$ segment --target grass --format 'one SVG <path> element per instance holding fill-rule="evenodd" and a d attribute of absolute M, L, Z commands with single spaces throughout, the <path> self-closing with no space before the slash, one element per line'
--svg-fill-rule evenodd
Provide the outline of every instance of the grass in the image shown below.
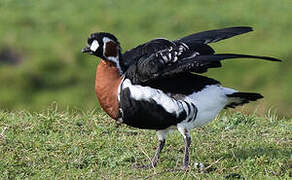
<path fill-rule="evenodd" d="M 119 179 L 164 179 L 168 178 L 175 179 L 225 179 L 226 177 L 239 176 L 243 179 L 288 179 L 292 177 L 292 123 L 291 119 L 278 117 L 275 113 L 267 112 L 265 117 L 258 117 L 254 114 L 248 115 L 236 112 L 223 112 L 216 120 L 204 127 L 192 130 L 191 159 L 192 165 L 196 161 L 211 165 L 208 172 L 199 172 L 194 168 L 188 171 L 178 170 L 182 162 L 183 154 L 183 140 L 180 134 L 176 131 L 170 134 L 166 142 L 166 146 L 162 153 L 160 162 L 156 168 L 147 170 L 133 168 L 134 165 L 149 163 L 148 158 L 152 156 L 157 142 L 156 136 L 154 131 L 141 130 L 128 127 L 124 125 L 117 128 L 113 120 L 98 110 L 85 112 L 78 110 L 72 110 L 60 111 L 55 104 L 39 113 L 32 113 L 25 111 L 14 112 L 0 111 L 0 179 Z"/>

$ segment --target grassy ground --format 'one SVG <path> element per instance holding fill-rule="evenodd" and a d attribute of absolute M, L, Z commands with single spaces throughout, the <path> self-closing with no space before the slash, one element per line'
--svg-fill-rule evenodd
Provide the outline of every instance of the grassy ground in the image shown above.
<path fill-rule="evenodd" d="M 258 117 L 235 112 L 225 112 L 213 122 L 204 127 L 192 131 L 191 162 L 197 161 L 211 165 L 207 172 L 199 172 L 194 168 L 188 171 L 179 170 L 183 156 L 183 140 L 180 134 L 176 132 L 172 133 L 169 137 L 157 168 L 148 170 L 136 169 L 132 166 L 139 164 L 146 164 L 153 153 L 157 142 L 154 131 L 139 130 L 124 126 L 116 128 L 115 123 L 103 113 L 96 110 L 86 112 L 74 111 L 59 111 L 55 105 L 40 113 L 18 112 L 10 112 L 0 111 L 0 179 L 7 179 L 95 179 L 99 178 L 114 179 L 120 178 L 125 179 L 158 179 L 174 178 L 179 179 L 224 179 L 228 176 L 239 176 L 246 179 L 288 179 L 292 177 L 292 123 L 291 119 L 277 117 L 274 113 L 267 112 L 265 117 Z"/>

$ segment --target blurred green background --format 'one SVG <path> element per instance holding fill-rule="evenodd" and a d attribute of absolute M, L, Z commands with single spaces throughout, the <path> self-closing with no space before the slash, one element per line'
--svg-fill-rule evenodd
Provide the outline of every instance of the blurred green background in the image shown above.
<path fill-rule="evenodd" d="M 223 85 L 245 91 L 255 91 L 263 94 L 266 98 L 255 105 L 248 106 L 252 108 L 264 109 L 272 106 L 284 115 L 291 115 L 292 105 L 292 95 L 290 91 L 292 87 L 292 62 L 291 58 L 292 34 L 292 0 L 249 0 L 241 1 L 227 0 L 223 1 L 215 0 L 163 0 L 157 1 L 141 0 L 137 1 L 129 0 L 107 0 L 103 1 L 81 0 L 0 0 L 0 108 L 11 110 L 27 109 L 37 111 L 56 101 L 61 108 L 72 107 L 84 109 L 98 106 L 94 91 L 95 72 L 98 59 L 92 56 L 84 55 L 79 51 L 85 46 L 88 35 L 93 32 L 106 31 L 114 34 L 118 37 L 124 51 L 146 41 L 159 37 L 165 37 L 171 39 L 176 39 L 195 32 L 219 28 L 235 26 L 252 26 L 256 31 L 211 45 L 219 53 L 229 52 L 271 56 L 281 58 L 285 62 L 279 63 L 256 61 L 245 59 L 224 62 L 224 68 L 210 70 L 206 75 L 213 77 L 221 81 Z"/>

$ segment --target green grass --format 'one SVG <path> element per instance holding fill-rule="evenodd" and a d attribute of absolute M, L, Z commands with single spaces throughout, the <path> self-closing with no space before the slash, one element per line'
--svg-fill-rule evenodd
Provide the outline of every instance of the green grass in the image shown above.
<path fill-rule="evenodd" d="M 199 172 L 194 168 L 188 171 L 178 170 L 182 162 L 183 154 L 183 137 L 176 131 L 169 135 L 166 142 L 166 146 L 162 153 L 160 162 L 155 169 L 146 170 L 133 168 L 134 165 L 149 163 L 148 158 L 152 156 L 157 142 L 156 136 L 154 131 L 141 130 L 128 127 L 124 125 L 117 128 L 114 121 L 103 113 L 95 110 L 85 112 L 78 110 L 70 110 L 63 111 L 59 110 L 55 104 L 39 113 L 32 113 L 25 111 L 14 112 L 0 111 L 0 179 L 99 179 L 103 178 L 108 179 L 137 179 L 141 178 L 156 179 L 164 179 L 168 178 L 175 179 L 222 179 L 231 174 L 238 174 L 244 179 L 288 179 L 292 177 L 292 123 L 291 119 L 278 117 L 275 113 L 267 112 L 264 118 L 253 115 L 247 115 L 236 112 L 223 112 L 216 120 L 204 127 L 192 130 L 191 163 L 197 161 L 212 165 L 208 172 Z"/>
<path fill-rule="evenodd" d="M 88 35 L 93 32 L 100 31 L 106 31 L 115 34 L 121 43 L 124 51 L 146 41 L 159 37 L 165 37 L 171 39 L 176 39 L 191 33 L 212 29 L 234 26 L 253 26 L 256 31 L 217 43 L 211 44 L 218 53 L 233 52 L 272 56 L 283 59 L 284 63 L 258 62 L 243 59 L 223 62 L 223 68 L 210 70 L 206 75 L 220 80 L 223 85 L 245 91 L 253 91 L 262 93 L 266 98 L 262 102 L 263 106 L 272 105 L 278 109 L 281 114 L 291 114 L 292 104 L 292 88 L 291 53 L 292 5 L 291 0 L 247 0 L 238 2 L 233 0 L 218 1 L 212 0 L 187 0 L 183 1 L 169 0 L 154 1 L 142 0 L 137 1 L 127 0 L 99 0 L 95 1 L 87 0 L 29 0 L 22 1 L 18 0 L 0 0 L 0 51 L 6 47 L 21 56 L 23 62 L 14 67 L 6 64 L 0 64 L 0 109 L 16 110 L 29 109 L 34 111 L 43 109 L 56 100 L 62 108 L 70 106 L 86 109 L 96 107 L 96 100 L 94 92 L 94 82 L 97 59 L 79 52 L 85 46 Z"/>

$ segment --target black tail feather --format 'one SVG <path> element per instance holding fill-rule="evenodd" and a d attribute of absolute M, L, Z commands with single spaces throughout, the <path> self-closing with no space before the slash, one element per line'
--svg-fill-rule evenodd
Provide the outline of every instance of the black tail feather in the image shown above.
<path fill-rule="evenodd" d="M 229 99 L 229 103 L 224 107 L 227 108 L 235 108 L 237 106 L 245 104 L 250 102 L 251 101 L 255 101 L 264 97 L 261 94 L 257 93 L 240 92 L 236 92 L 231 94 L 226 95 Z"/>

